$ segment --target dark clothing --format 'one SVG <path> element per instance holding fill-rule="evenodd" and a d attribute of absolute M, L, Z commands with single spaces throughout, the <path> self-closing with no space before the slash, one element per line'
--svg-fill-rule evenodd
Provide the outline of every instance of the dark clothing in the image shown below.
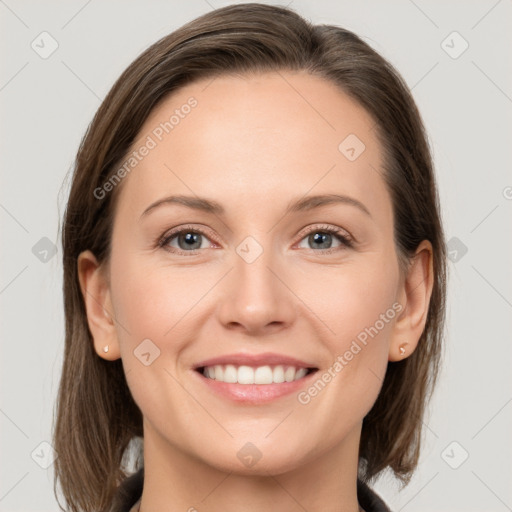
<path fill-rule="evenodd" d="M 141 497 L 143 486 L 144 467 L 126 479 L 122 484 L 119 490 L 119 495 L 121 506 L 116 512 L 132 512 L 131 510 L 137 503 Z M 391 512 L 382 499 L 369 487 L 363 482 L 358 479 L 357 486 L 357 494 L 359 503 L 365 512 Z M 137 510 L 138 506 L 134 509 Z"/>

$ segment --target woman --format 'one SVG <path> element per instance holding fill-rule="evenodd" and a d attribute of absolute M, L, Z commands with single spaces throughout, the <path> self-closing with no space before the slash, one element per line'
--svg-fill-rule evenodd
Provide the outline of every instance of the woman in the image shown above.
<path fill-rule="evenodd" d="M 418 462 L 423 412 L 437 375 L 445 309 L 445 244 L 430 153 L 420 116 L 405 83 L 388 63 L 353 33 L 335 26 L 312 25 L 290 9 L 257 4 L 227 6 L 200 17 L 152 45 L 126 69 L 102 103 L 79 149 L 63 229 L 66 347 L 54 429 L 55 473 L 70 511 L 276 510 L 377 511 L 389 509 L 368 484 L 387 467 L 406 484 Z M 129 476 L 131 457 L 135 457 L 135 473 Z"/>

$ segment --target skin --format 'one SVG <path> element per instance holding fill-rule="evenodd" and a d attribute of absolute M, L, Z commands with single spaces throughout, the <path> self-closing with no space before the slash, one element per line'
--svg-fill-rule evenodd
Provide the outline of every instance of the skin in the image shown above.
<path fill-rule="evenodd" d="M 370 115 L 331 83 L 302 72 L 280 72 L 238 77 L 225 76 L 196 82 L 172 94 L 152 112 L 140 132 L 135 148 L 192 95 L 199 103 L 124 179 L 114 220 L 111 260 L 101 267 L 89 250 L 78 258 L 79 275 L 97 355 L 110 361 L 122 358 L 129 388 L 144 417 L 144 454 L 145 476 L 141 512 L 190 510 L 213 511 L 357 511 L 356 481 L 361 422 L 376 400 L 388 362 L 408 357 L 414 350 L 424 328 L 432 289 L 432 247 L 426 240 L 419 247 L 406 276 L 400 274 L 393 236 L 392 202 L 381 175 L 381 150 Z M 295 393 L 263 405 L 240 404 L 214 395 L 191 369 L 199 361 L 224 354 L 275 352 L 313 362 L 320 372 L 328 370 L 364 328 L 374 324 L 396 302 L 403 307 L 313 400 L 303 406 Z M 194 255 L 172 253 L 157 245 L 155 240 L 177 227 L 191 224 L 207 231 Z M 345 194 L 363 203 L 370 215 L 351 205 L 336 203 L 285 215 L 286 206 L 292 200 L 323 193 Z M 156 208 L 141 218 L 142 212 L 153 202 L 172 194 L 206 197 L 222 204 L 224 216 L 198 211 L 174 203 Z M 334 249 L 329 253 L 308 237 L 327 225 L 343 229 L 357 240 L 353 247 L 346 247 L 333 236 L 326 246 Z M 367 148 L 355 161 L 349 161 L 337 148 L 348 134 L 356 134 Z M 160 349 L 160 356 L 146 367 L 132 352 L 147 337 Z M 248 235 L 256 239 L 264 252 L 250 264 L 235 251 Z M 257 447 L 262 457 L 253 467 L 243 466 L 236 454 L 248 441 Z M 170 249 L 186 251 L 186 244 L 175 236 Z"/>

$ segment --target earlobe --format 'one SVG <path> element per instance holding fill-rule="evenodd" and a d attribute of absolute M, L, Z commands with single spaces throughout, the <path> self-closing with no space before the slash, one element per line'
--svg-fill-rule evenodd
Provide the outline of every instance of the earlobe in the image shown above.
<path fill-rule="evenodd" d="M 110 295 L 109 283 L 105 275 L 104 269 L 99 265 L 94 255 L 90 250 L 81 252 L 77 261 L 78 275 L 82 294 L 86 310 L 89 329 L 93 338 L 95 351 L 102 358 L 108 360 L 117 360 L 120 356 L 120 352 Z"/>
<path fill-rule="evenodd" d="M 401 295 L 403 301 L 404 309 L 396 321 L 389 350 L 388 361 L 399 361 L 408 357 L 414 352 L 421 337 L 426 323 L 433 286 L 433 254 L 432 245 L 428 240 L 424 240 L 418 247 L 412 259 L 401 290 Z"/>

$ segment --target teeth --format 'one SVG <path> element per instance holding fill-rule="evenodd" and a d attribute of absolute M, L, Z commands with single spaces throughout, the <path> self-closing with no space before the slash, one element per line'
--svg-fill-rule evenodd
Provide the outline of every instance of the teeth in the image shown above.
<path fill-rule="evenodd" d="M 289 382 L 303 378 L 307 373 L 307 368 L 302 368 L 297 369 L 292 366 L 285 367 L 281 364 L 273 367 L 267 365 L 255 368 L 243 365 L 238 367 L 231 365 L 215 365 L 203 368 L 203 375 L 208 378 L 227 383 L 254 384 L 267 384 Z"/>
<path fill-rule="evenodd" d="M 293 381 L 295 376 L 296 372 L 294 367 L 288 367 L 284 373 L 284 377 L 286 382 L 290 382 Z"/>
<path fill-rule="evenodd" d="M 223 378 L 216 380 L 223 380 L 224 382 L 231 383 L 235 383 L 237 382 L 238 374 L 236 367 L 233 365 L 227 365 L 224 370 Z"/>
<path fill-rule="evenodd" d="M 274 368 L 273 373 L 273 382 L 276 383 L 281 383 L 285 381 L 284 370 L 283 366 L 279 365 Z"/>
<path fill-rule="evenodd" d="M 251 367 L 245 366 L 240 366 L 238 369 L 238 377 L 237 379 L 238 383 L 243 384 L 254 384 L 255 382 L 254 377 L 255 377 L 254 373 L 255 373 L 253 369 Z M 218 380 L 224 380 L 222 379 L 215 379 Z"/>

